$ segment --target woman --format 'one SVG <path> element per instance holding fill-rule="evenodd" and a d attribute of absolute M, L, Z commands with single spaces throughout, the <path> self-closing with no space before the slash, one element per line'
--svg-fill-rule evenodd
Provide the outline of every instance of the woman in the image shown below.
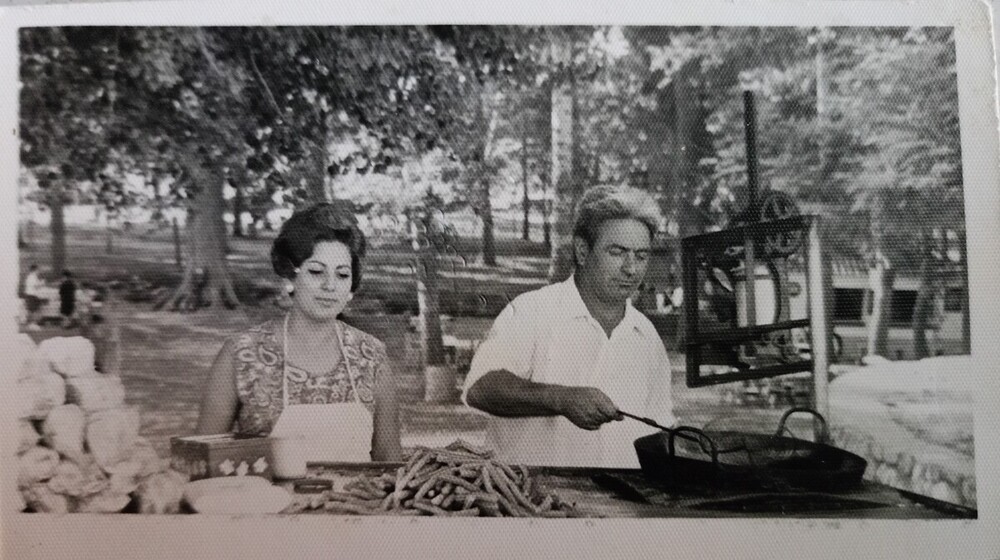
<path fill-rule="evenodd" d="M 401 459 L 399 418 L 393 377 L 383 342 L 337 319 L 360 284 L 366 242 L 347 201 L 338 201 L 332 204 L 320 204 L 294 214 L 283 226 L 271 249 L 273 270 L 286 281 L 285 288 L 292 296 L 292 308 L 283 318 L 271 320 L 228 339 L 214 361 L 197 428 L 198 434 L 215 434 L 234 430 L 242 434 L 268 436 L 278 424 L 281 432 L 291 424 L 314 424 L 325 427 L 319 435 L 334 446 L 339 460 L 358 461 L 359 451 L 367 451 L 372 461 L 397 461 Z"/>

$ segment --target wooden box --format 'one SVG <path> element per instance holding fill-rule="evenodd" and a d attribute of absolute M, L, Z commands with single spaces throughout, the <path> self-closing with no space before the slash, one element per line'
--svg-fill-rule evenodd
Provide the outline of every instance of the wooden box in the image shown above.
<path fill-rule="evenodd" d="M 215 477 L 238 476 L 258 476 L 271 480 L 273 476 L 273 460 L 269 438 L 259 437 L 248 438 L 236 437 L 232 434 L 216 434 L 214 435 L 175 437 L 171 439 L 171 467 L 175 470 L 189 475 L 191 480 L 196 480 Z"/>

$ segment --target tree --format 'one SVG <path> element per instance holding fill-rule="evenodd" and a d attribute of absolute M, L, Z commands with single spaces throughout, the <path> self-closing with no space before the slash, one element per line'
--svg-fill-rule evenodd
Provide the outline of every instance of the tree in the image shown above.
<path fill-rule="evenodd" d="M 243 139 L 248 128 L 246 95 L 249 77 L 227 45 L 235 30 L 149 28 L 136 30 L 126 42 L 134 58 L 131 68 L 132 80 L 122 80 L 129 88 L 127 112 L 139 122 L 120 123 L 120 132 L 127 146 L 135 153 L 147 156 L 154 150 L 175 159 L 176 185 L 189 200 L 185 237 L 185 257 L 181 280 L 176 289 L 157 305 L 187 312 L 203 306 L 235 307 L 239 303 L 225 257 L 226 245 L 223 194 L 227 166 L 244 152 Z"/>
<path fill-rule="evenodd" d="M 448 112 L 434 110 L 451 104 L 458 93 L 439 48 L 440 42 L 425 28 L 395 27 L 387 28 L 256 28 L 249 30 L 230 28 L 133 28 L 102 35 L 113 37 L 122 61 L 112 74 L 120 98 L 108 141 L 86 145 L 119 147 L 137 163 L 150 162 L 170 172 L 177 195 L 189 204 L 187 255 L 180 285 L 163 304 L 183 310 L 219 303 L 232 307 L 238 303 L 224 258 L 221 190 L 229 175 L 226 170 L 248 167 L 264 181 L 263 189 L 288 189 L 294 200 L 313 201 L 327 198 L 326 175 L 347 170 L 376 171 L 387 168 L 397 158 L 433 147 L 450 123 Z M 331 135 L 351 132 L 374 140 L 346 158 L 326 165 Z M 247 49 L 249 44 L 266 47 L 263 51 Z"/>
<path fill-rule="evenodd" d="M 962 192 L 960 146 L 954 40 L 950 30 L 919 28 L 859 37 L 865 41 L 857 47 L 860 57 L 854 76 L 854 87 L 865 92 L 852 120 L 876 155 L 866 160 L 857 182 L 864 187 L 853 190 L 857 204 L 870 207 L 871 246 L 869 250 L 874 260 L 872 288 L 878 301 L 878 290 L 892 290 L 887 278 L 893 269 L 903 268 L 919 275 L 921 288 L 912 324 L 920 353 L 926 353 L 926 345 L 921 342 L 930 311 L 928 301 L 939 288 L 938 276 L 941 266 L 928 260 L 928 243 L 943 232 L 964 230 L 964 208 Z M 870 323 L 869 354 L 885 355 L 885 325 L 889 306 L 885 304 L 874 308 Z M 962 283 L 967 283 L 966 273 L 961 270 Z"/>
<path fill-rule="evenodd" d="M 515 103 L 515 95 L 536 82 L 539 56 L 544 35 L 540 29 L 528 27 L 482 26 L 435 26 L 430 29 L 445 47 L 443 59 L 452 68 L 445 77 L 458 86 L 450 105 L 440 108 L 454 115 L 448 126 L 441 131 L 441 144 L 463 169 L 463 175 L 468 191 L 465 199 L 482 221 L 482 247 L 483 263 L 488 266 L 496 266 L 496 256 L 492 200 L 492 189 L 499 171 L 509 159 L 497 149 L 502 136 L 510 135 L 514 127 L 509 110 Z"/>
<path fill-rule="evenodd" d="M 551 132 L 549 98 L 547 90 L 526 86 L 510 96 L 510 102 L 507 107 L 507 121 L 509 125 L 505 135 L 517 139 L 518 176 L 521 184 L 522 208 L 522 240 L 530 241 L 530 218 L 532 207 L 536 206 L 532 201 L 532 191 L 544 186 L 545 170 L 550 160 Z M 543 205 L 541 212 L 546 211 Z"/>
<path fill-rule="evenodd" d="M 51 211 L 50 227 L 52 239 L 51 266 L 54 274 L 61 274 L 65 266 L 66 250 L 64 207 L 76 198 L 80 181 L 98 181 L 98 176 L 112 157 L 106 148 L 109 124 L 117 98 L 112 76 L 118 69 L 113 35 L 103 34 L 91 28 L 25 28 L 19 31 L 20 86 L 20 163 L 36 177 L 41 191 L 39 202 Z"/>
<path fill-rule="evenodd" d="M 758 154 L 761 186 L 789 193 L 799 201 L 833 215 L 852 214 L 828 232 L 827 244 L 835 255 L 868 259 L 875 306 L 869 325 L 871 352 L 884 354 L 893 278 L 900 270 L 923 278 L 913 328 L 924 329 L 935 291 L 940 289 L 934 270 L 941 267 L 921 241 L 963 228 L 953 44 L 949 31 L 934 29 L 810 29 L 688 28 L 661 32 L 637 27 L 628 34 L 636 50 L 647 53 L 656 100 L 644 132 L 657 140 L 647 144 L 650 182 L 666 185 L 666 200 L 681 237 L 733 215 L 746 204 L 740 195 L 746 181 L 740 91 L 749 89 L 758 93 Z M 671 169 L 657 163 L 673 161 Z"/>
<path fill-rule="evenodd" d="M 582 166 L 580 150 L 578 80 L 593 71 L 593 63 L 588 57 L 591 53 L 586 42 L 595 30 L 589 28 L 564 27 L 549 29 L 549 51 L 546 61 L 550 69 L 551 115 L 551 169 L 549 177 L 553 192 L 554 206 L 554 227 L 552 231 L 549 282 L 564 281 L 572 272 L 574 261 L 572 251 L 572 232 L 575 208 L 584 188 L 584 170 Z"/>

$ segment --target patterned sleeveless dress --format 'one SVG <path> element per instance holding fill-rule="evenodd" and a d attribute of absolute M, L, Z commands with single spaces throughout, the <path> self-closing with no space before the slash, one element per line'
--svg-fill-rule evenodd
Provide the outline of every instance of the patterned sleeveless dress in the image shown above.
<path fill-rule="evenodd" d="M 265 436 L 269 434 L 283 409 L 282 381 L 283 373 L 282 337 L 281 319 L 272 319 L 233 337 L 233 361 L 239 404 L 234 432 L 246 435 Z M 343 335 L 343 358 L 327 372 L 308 372 L 290 365 L 288 372 L 289 404 L 325 404 L 358 401 L 365 405 L 369 412 L 374 412 L 374 386 L 380 375 L 392 376 L 384 344 L 376 338 L 355 328 L 339 322 Z M 354 376 L 355 395 L 349 375 Z"/>

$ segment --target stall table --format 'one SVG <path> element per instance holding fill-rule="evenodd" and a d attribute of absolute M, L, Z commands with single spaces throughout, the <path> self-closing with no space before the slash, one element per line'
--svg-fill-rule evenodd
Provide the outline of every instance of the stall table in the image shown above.
<path fill-rule="evenodd" d="M 786 489 L 773 491 L 690 486 L 670 488 L 651 481 L 638 469 L 618 469 L 551 467 L 528 467 L 531 475 L 542 492 L 557 494 L 563 503 L 570 504 L 569 517 L 586 518 L 841 518 L 876 519 L 976 519 L 976 510 L 928 498 L 869 481 L 864 481 L 850 490 L 833 492 L 798 491 Z M 331 480 L 338 491 L 347 482 L 361 475 L 374 477 L 397 469 L 401 463 L 310 463 L 307 477 Z M 295 505 L 309 499 L 309 494 L 296 494 L 296 502 L 287 510 L 309 514 L 330 514 L 323 509 L 303 510 Z M 279 485 L 293 492 L 293 481 L 279 481 Z"/>

